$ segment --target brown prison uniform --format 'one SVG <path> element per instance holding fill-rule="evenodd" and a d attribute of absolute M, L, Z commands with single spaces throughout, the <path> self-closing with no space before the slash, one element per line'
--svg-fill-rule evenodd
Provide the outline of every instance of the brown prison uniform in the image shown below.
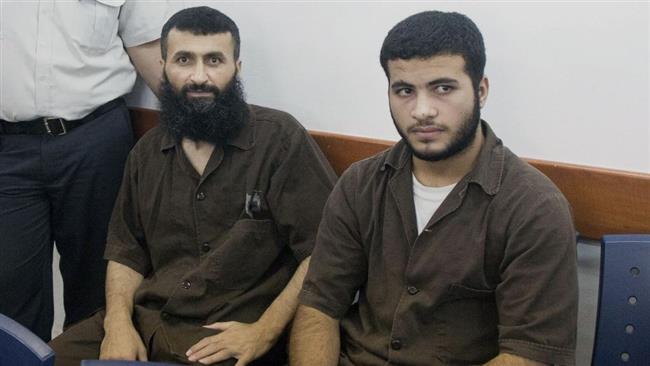
<path fill-rule="evenodd" d="M 418 234 L 413 196 L 412 155 L 403 141 L 383 153 L 355 164 L 341 177 L 326 205 L 310 267 L 300 297 L 301 303 L 341 320 L 341 346 L 340 365 L 456 365 L 483 364 L 503 351 L 550 364 L 573 365 L 576 336 L 577 308 L 577 284 L 575 235 L 568 203 L 551 181 L 505 148 L 486 123 L 482 122 L 485 140 L 474 168 L 460 180 L 429 221 L 422 233 Z M 359 301 L 351 305 L 358 289 Z"/>
<path fill-rule="evenodd" d="M 203 176 L 198 174 L 184 154 L 180 145 L 162 128 L 156 127 L 139 141 L 128 158 L 121 189 L 110 223 L 105 259 L 126 265 L 145 277 L 136 292 L 133 321 L 153 360 L 187 363 L 186 350 L 201 339 L 217 332 L 201 326 L 218 321 L 236 321 L 248 323 L 256 321 L 287 284 L 300 262 L 311 254 L 322 209 L 337 177 L 319 148 L 303 127 L 288 113 L 251 105 L 251 118 L 240 133 L 223 147 L 216 147 L 207 164 Z M 101 327 L 103 312 L 65 332 L 52 342 L 58 365 L 78 365 L 81 358 L 97 358 L 103 334 Z M 277 351 L 284 354 L 284 346 L 278 344 Z M 275 364 L 267 360 L 261 364 Z"/>

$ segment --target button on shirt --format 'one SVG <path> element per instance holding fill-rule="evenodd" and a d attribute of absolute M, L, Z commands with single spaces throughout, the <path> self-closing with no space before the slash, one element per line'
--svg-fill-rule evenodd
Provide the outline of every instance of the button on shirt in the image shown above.
<path fill-rule="evenodd" d="M 427 229 L 418 235 L 412 187 L 412 157 L 403 140 L 382 154 L 352 165 L 340 178 L 325 208 L 309 270 L 300 295 L 300 302 L 341 321 L 341 365 L 432 365 L 483 364 L 504 351 L 549 364 L 574 365 L 577 313 L 577 284 L 575 234 L 568 203 L 551 181 L 505 148 L 487 124 L 483 121 L 484 142 L 474 168 L 457 184 L 428 222 Z M 359 301 L 351 305 L 358 289 Z"/>
<path fill-rule="evenodd" d="M 140 45 L 160 38 L 161 27 L 177 7 L 168 6 L 166 1 L 108 0 L 61 1 L 41 0 L 29 1 L 0 2 L 0 81 L 0 119 L 11 121 L 23 121 L 41 117 L 57 117 L 72 120 L 82 118 L 104 103 L 130 92 L 136 79 L 136 73 L 124 48 Z"/>
<path fill-rule="evenodd" d="M 200 177 L 184 154 L 181 146 L 160 127 L 154 128 L 139 141 L 129 156 L 120 193 L 110 223 L 105 258 L 128 266 L 144 276 L 144 280 L 136 292 L 134 319 L 145 343 L 159 326 L 166 333 L 173 351 L 181 355 L 198 340 L 215 332 L 201 326 L 216 321 L 237 321 L 250 323 L 256 321 L 287 284 L 300 262 L 311 254 L 322 209 L 336 178 L 327 161 L 306 130 L 288 114 L 252 105 L 250 120 L 241 132 L 224 147 L 216 147 Z M 247 211 L 244 204 L 254 191 L 259 200 L 259 208 Z"/>

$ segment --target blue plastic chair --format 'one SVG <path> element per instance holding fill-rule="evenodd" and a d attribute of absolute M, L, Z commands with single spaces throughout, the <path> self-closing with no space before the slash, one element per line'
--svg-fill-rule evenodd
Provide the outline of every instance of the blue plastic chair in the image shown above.
<path fill-rule="evenodd" d="M 595 338 L 592 362 L 592 366 L 614 366 L 618 365 L 633 366 L 650 366 L 650 235 L 607 235 L 602 238 L 601 249 L 600 284 Z"/>
<path fill-rule="evenodd" d="M 130 361 L 105 360 L 81 360 L 81 366 L 181 366 L 177 364 L 164 363 L 154 362 Z"/>
<path fill-rule="evenodd" d="M 28 329 L 5 315 L 0 314 L 0 366 L 50 366 L 54 365 L 54 352 L 46 343 Z"/>

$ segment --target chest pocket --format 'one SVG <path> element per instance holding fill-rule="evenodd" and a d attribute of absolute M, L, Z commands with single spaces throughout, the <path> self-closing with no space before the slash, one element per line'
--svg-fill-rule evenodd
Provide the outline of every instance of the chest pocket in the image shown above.
<path fill-rule="evenodd" d="M 281 249 L 278 243 L 276 229 L 274 221 L 270 219 L 240 219 L 234 225 L 211 258 L 211 279 L 221 289 L 244 289 L 254 284 L 265 274 L 277 257 Z"/>
<path fill-rule="evenodd" d="M 437 324 L 443 332 L 447 341 L 443 343 L 441 355 L 446 364 L 452 365 L 483 364 L 498 354 L 498 333 L 497 329 L 498 319 L 494 291 L 481 289 L 474 289 L 458 284 L 452 284 L 444 295 L 439 306 L 434 312 Z"/>
<path fill-rule="evenodd" d="M 80 0 L 78 6 L 65 9 L 61 12 L 62 20 L 65 27 L 69 27 L 69 32 L 68 36 L 77 43 L 83 49 L 91 53 L 101 53 L 106 51 L 113 43 L 118 31 L 120 7 L 124 4 L 125 0 Z"/>
<path fill-rule="evenodd" d="M 245 181 L 241 186 L 245 187 L 245 194 L 239 197 L 245 202 L 238 218 L 218 245 L 211 258 L 211 278 L 219 289 L 238 290 L 249 288 L 266 276 L 282 250 L 283 246 L 278 238 L 277 226 L 272 217 L 267 197 L 268 176 L 256 169 L 247 168 Z"/>

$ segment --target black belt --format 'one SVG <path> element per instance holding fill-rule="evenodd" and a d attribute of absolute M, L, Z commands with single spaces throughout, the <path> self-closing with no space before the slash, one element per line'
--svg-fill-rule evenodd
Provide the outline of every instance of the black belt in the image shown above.
<path fill-rule="evenodd" d="M 29 121 L 11 122 L 0 119 L 0 134 L 48 134 L 54 136 L 64 135 L 68 132 L 77 127 L 96 118 L 118 106 L 124 103 L 121 97 L 113 100 L 99 107 L 89 114 L 82 118 L 77 120 L 66 120 L 61 118 L 45 117 L 37 118 Z"/>

